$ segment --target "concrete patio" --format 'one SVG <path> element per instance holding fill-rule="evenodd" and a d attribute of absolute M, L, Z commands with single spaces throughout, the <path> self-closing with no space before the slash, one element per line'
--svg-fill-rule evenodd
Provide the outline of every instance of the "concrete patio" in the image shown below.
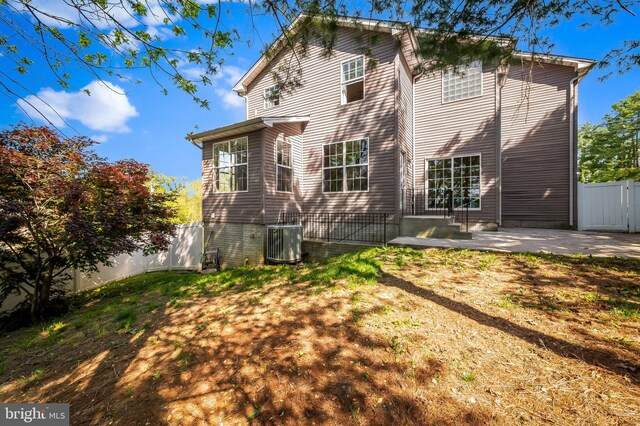
<path fill-rule="evenodd" d="M 527 228 L 502 228 L 496 232 L 473 232 L 473 240 L 465 240 L 404 237 L 398 237 L 390 241 L 389 245 L 420 248 L 429 247 L 452 248 L 461 248 L 477 250 L 488 250 L 510 252 L 544 252 L 558 254 L 574 254 L 591 255 L 601 257 L 611 257 L 616 256 L 640 259 L 640 234 L 583 232 L 562 230 L 536 229 Z"/>

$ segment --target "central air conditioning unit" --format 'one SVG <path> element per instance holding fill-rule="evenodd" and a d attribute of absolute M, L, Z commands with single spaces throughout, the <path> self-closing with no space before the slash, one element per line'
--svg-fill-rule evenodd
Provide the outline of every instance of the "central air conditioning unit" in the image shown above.
<path fill-rule="evenodd" d="M 303 231 L 301 225 L 271 225 L 267 227 L 267 261 L 275 263 L 295 263 L 301 261 L 302 257 L 302 247 Z"/>

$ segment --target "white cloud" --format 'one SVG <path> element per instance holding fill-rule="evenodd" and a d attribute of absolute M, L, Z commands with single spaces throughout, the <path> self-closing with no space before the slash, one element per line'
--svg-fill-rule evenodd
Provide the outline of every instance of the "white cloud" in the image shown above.
<path fill-rule="evenodd" d="M 153 25 L 148 27 L 146 31 L 151 37 L 155 39 L 157 37 L 160 41 L 166 40 L 175 36 L 175 35 L 171 29 L 167 27 L 157 25 L 153 26 Z"/>
<path fill-rule="evenodd" d="M 238 67 L 230 65 L 223 65 L 220 75 L 224 78 L 227 83 L 233 86 L 238 82 L 245 72 L 244 70 Z"/>
<path fill-rule="evenodd" d="M 226 109 L 241 108 L 245 108 L 245 102 L 243 98 L 237 95 L 237 93 L 229 89 L 225 89 L 216 88 L 214 91 L 221 101 L 223 105 Z"/>
<path fill-rule="evenodd" d="M 45 24 L 61 28 L 66 28 L 70 27 L 65 21 L 76 23 L 86 22 L 88 17 L 98 29 L 106 30 L 115 27 L 115 20 L 125 27 L 136 27 L 141 23 L 150 27 L 154 26 L 163 25 L 163 20 L 167 15 L 161 5 L 157 2 L 147 2 L 147 16 L 137 17 L 127 2 L 110 4 L 104 11 L 90 2 L 81 5 L 86 18 L 81 15 L 76 7 L 70 5 L 66 2 L 57 0 L 31 0 L 29 4 L 35 15 Z M 27 8 L 23 7 L 24 14 L 31 15 Z M 62 20 L 53 18 L 58 16 Z"/>
<path fill-rule="evenodd" d="M 232 88 L 242 76 L 244 74 L 244 70 L 236 66 L 230 65 L 224 65 L 220 67 L 220 72 L 210 77 L 215 99 L 214 105 L 220 102 L 223 108 L 228 109 L 240 108 L 244 109 L 245 105 L 244 99 L 231 90 Z M 185 77 L 191 80 L 197 81 L 201 79 L 201 76 L 205 74 L 206 70 L 202 67 L 191 65 L 187 62 L 183 61 L 180 68 L 180 73 Z"/>
<path fill-rule="evenodd" d="M 19 107 L 27 112 L 31 118 L 46 122 L 42 114 L 56 127 L 65 127 L 65 121 L 77 121 L 92 130 L 103 132 L 126 132 L 130 130 L 126 124 L 128 120 L 138 115 L 138 113 L 124 92 L 119 86 L 106 82 L 93 81 L 77 92 L 56 91 L 51 88 L 43 88 L 35 95 L 30 95 L 18 101 Z M 87 95 L 83 90 L 90 90 L 91 96 Z"/>
<path fill-rule="evenodd" d="M 104 143 L 108 141 L 108 136 L 104 134 L 94 134 L 96 135 L 92 135 L 89 137 L 90 139 L 99 143 Z"/>
<path fill-rule="evenodd" d="M 200 80 L 202 75 L 204 74 L 206 70 L 204 68 L 200 67 L 188 67 L 180 69 L 180 73 L 185 77 L 191 80 Z"/>
<path fill-rule="evenodd" d="M 231 65 L 223 65 L 221 68 L 220 73 L 214 77 L 214 93 L 222 102 L 223 107 L 226 109 L 245 108 L 245 102 L 242 97 L 238 96 L 236 92 L 232 91 L 232 88 L 242 76 L 244 72 L 241 68 Z"/>

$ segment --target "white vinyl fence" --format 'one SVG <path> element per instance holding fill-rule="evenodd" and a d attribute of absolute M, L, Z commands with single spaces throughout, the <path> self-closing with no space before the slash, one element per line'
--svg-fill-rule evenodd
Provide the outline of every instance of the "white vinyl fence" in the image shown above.
<path fill-rule="evenodd" d="M 76 270 L 71 273 L 72 279 L 68 282 L 69 290 L 73 292 L 96 288 L 107 283 L 146 272 L 166 270 L 199 270 L 203 243 L 203 226 L 199 224 L 178 226 L 174 237 L 168 251 L 146 256 L 140 250 L 132 255 L 124 254 L 113 258 L 112 266 L 100 265 L 97 272 L 85 273 Z M 11 309 L 24 298 L 24 294 L 19 297 L 10 297 L 1 304 L 0 312 Z"/>
<path fill-rule="evenodd" d="M 628 181 L 588 184 L 578 184 L 578 230 L 630 232 L 640 232 L 640 182 Z"/>

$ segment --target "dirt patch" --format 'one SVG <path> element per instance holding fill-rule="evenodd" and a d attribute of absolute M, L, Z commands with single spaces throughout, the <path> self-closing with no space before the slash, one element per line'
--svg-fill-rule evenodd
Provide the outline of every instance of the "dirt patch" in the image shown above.
<path fill-rule="evenodd" d="M 635 263 L 532 255 L 514 255 L 445 250 L 375 249 L 342 257 L 323 265 L 238 270 L 215 276 L 151 274 L 127 281 L 119 293 L 106 293 L 83 301 L 84 308 L 43 327 L 15 332 L 0 339 L 3 354 L 0 396 L 1 401 L 70 402 L 73 424 L 503 424 L 528 423 L 591 424 L 634 424 L 640 414 L 639 266 Z"/>

